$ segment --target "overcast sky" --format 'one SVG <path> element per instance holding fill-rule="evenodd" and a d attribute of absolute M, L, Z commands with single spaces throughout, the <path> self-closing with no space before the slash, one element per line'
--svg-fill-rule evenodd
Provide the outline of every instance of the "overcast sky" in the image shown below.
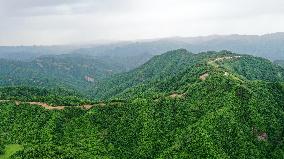
<path fill-rule="evenodd" d="M 128 40 L 156 38 L 175 36 L 197 36 L 215 34 L 261 34 L 284 31 L 284 0 L 0 0 L 0 45 L 12 45 L 55 44 L 90 43 L 102 40 Z"/>

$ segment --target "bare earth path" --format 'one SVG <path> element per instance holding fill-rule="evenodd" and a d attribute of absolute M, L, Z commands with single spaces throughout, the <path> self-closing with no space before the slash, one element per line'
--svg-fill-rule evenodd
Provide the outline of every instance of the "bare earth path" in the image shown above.
<path fill-rule="evenodd" d="M 15 102 L 17 106 L 18 105 L 23 104 L 27 104 L 39 106 L 43 107 L 49 110 L 62 110 L 66 107 L 75 107 L 84 109 L 88 110 L 92 108 L 94 106 L 103 106 L 106 104 L 102 103 L 101 103 L 93 105 L 89 105 L 73 106 L 52 106 L 46 103 L 38 102 L 22 102 L 18 101 L 6 100 L 0 100 L 0 102 Z"/>

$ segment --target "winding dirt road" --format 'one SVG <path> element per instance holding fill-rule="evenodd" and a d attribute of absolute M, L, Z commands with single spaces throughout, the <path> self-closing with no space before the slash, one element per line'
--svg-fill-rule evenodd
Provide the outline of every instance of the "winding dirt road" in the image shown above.
<path fill-rule="evenodd" d="M 74 107 L 81 108 L 87 110 L 88 110 L 95 106 L 105 106 L 105 104 L 103 103 L 101 103 L 93 105 L 89 105 L 75 106 L 52 106 L 46 103 L 40 102 L 23 102 L 19 101 L 5 100 L 0 100 L 0 102 L 15 102 L 16 105 L 25 104 L 35 105 L 38 106 L 43 107 L 49 110 L 62 110 L 66 107 Z"/>

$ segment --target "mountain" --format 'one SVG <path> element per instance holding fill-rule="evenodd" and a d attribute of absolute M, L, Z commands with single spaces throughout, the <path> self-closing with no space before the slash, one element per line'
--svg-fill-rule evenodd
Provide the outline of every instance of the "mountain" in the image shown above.
<path fill-rule="evenodd" d="M 114 58 L 118 57 L 123 59 L 127 57 L 139 57 L 143 56 L 147 59 L 151 58 L 154 55 L 159 55 L 169 50 L 173 50 L 177 49 L 184 48 L 191 51 L 195 53 L 210 51 L 214 51 L 229 50 L 243 54 L 247 54 L 260 57 L 266 58 L 272 60 L 284 59 L 284 48 L 282 44 L 284 43 L 284 33 L 272 33 L 274 34 L 256 35 L 215 35 L 199 37 L 178 37 L 158 39 L 145 40 L 137 41 L 138 42 L 118 43 L 98 46 L 80 49 L 74 52 L 80 53 L 84 53 L 95 56 L 108 56 Z M 143 60 L 139 63 L 147 62 Z"/>
<path fill-rule="evenodd" d="M 255 56 L 263 57 L 272 60 L 280 59 L 284 59 L 284 49 L 281 45 L 283 44 L 284 40 L 284 33 L 275 33 L 271 34 L 267 34 L 259 36 L 255 35 L 238 35 L 218 36 L 214 36 L 191 38 L 183 38 L 177 39 L 182 41 L 183 42 L 187 42 L 192 45 L 194 45 L 189 49 L 195 52 L 199 52 L 211 50 L 216 50 L 214 51 L 223 50 L 231 50 L 231 51 L 245 54 L 249 54 Z"/>
<path fill-rule="evenodd" d="M 158 40 L 159 41 L 143 42 L 138 42 L 118 43 L 112 44 L 92 47 L 86 48 L 82 48 L 78 50 L 74 51 L 74 53 L 91 55 L 91 56 L 108 58 L 109 59 L 115 61 L 120 64 L 124 66 L 127 70 L 131 70 L 138 67 L 146 62 L 154 56 L 154 55 L 161 54 L 169 50 L 172 50 L 181 48 L 185 48 L 188 44 L 181 42 Z"/>
<path fill-rule="evenodd" d="M 2 88 L 5 100 L 0 102 L 0 150 L 5 156 L 8 147 L 20 145 L 22 149 L 14 150 L 11 158 L 146 158 L 276 158 L 282 158 L 284 153 L 283 141 L 284 137 L 284 69 L 266 59 L 242 54 L 237 54 L 227 51 L 216 52 L 212 51 L 193 54 L 184 49 L 167 52 L 161 55 L 157 55 L 141 66 L 128 72 L 115 74 L 97 81 L 97 85 L 93 86 L 94 98 L 98 98 L 98 102 L 86 101 L 74 92 L 68 90 L 64 91 L 51 90 L 40 88 L 22 88 L 14 87 Z M 81 101 L 75 101 L 74 107 L 58 105 L 64 103 L 66 99 L 59 96 L 76 96 L 91 105 L 90 109 L 84 109 L 76 104 Z M 48 109 L 41 104 L 24 101 L 37 100 L 39 103 L 41 99 L 54 104 L 54 108 L 61 109 Z M 48 99 L 45 92 L 59 101 Z M 21 94 L 30 98 L 23 99 Z"/>
<path fill-rule="evenodd" d="M 125 89 L 146 83 L 155 82 L 172 76 L 176 73 L 177 74 L 182 70 L 184 66 L 188 66 L 192 61 L 189 59 L 195 54 L 190 54 L 185 50 L 181 49 L 181 50 L 170 52 L 165 53 L 165 54 L 154 57 L 149 61 L 140 67 L 129 72 L 110 77 L 109 78 L 99 82 L 95 89 L 97 93 L 95 97 L 102 97 L 106 96 L 108 98 L 116 94 L 124 91 Z"/>
<path fill-rule="evenodd" d="M 273 61 L 281 59 L 284 60 L 284 48 L 282 44 L 284 43 L 284 33 L 272 33 L 274 34 L 256 35 L 215 35 L 199 37 L 177 37 L 157 39 L 143 40 L 123 42 L 117 42 L 108 44 L 86 45 L 52 46 L 0 46 L 0 59 L 4 59 L 26 61 L 30 61 L 42 56 L 50 55 L 73 54 L 80 54 L 93 56 L 98 59 L 106 59 L 124 67 L 125 70 L 129 71 L 140 66 L 156 55 L 159 55 L 169 50 L 184 48 L 194 53 L 213 51 L 230 50 L 242 54 L 246 54 L 266 58 Z"/>
<path fill-rule="evenodd" d="M 224 72 L 232 72 L 237 75 L 239 79 L 254 80 L 261 80 L 271 82 L 284 81 L 284 70 L 267 59 L 254 57 L 249 55 L 234 54 L 234 53 L 228 51 L 214 52 L 206 52 L 195 54 L 189 52 L 183 49 L 180 49 L 175 51 L 171 51 L 161 55 L 156 56 L 140 67 L 129 72 L 112 76 L 108 79 L 99 82 L 95 89 L 95 98 L 109 98 L 126 92 L 130 92 L 134 89 L 141 89 L 133 92 L 156 92 L 174 91 L 174 90 L 182 87 L 186 87 L 186 82 L 193 82 L 197 80 L 199 76 L 208 74 L 216 69 L 221 70 Z"/>
<path fill-rule="evenodd" d="M 22 85 L 29 86 L 35 86 L 47 88 L 54 87 L 62 86 L 70 89 L 81 90 L 81 91 L 93 85 L 95 85 L 98 80 L 106 77 L 112 74 L 124 71 L 123 67 L 109 61 L 103 61 L 103 59 L 96 59 L 92 57 L 88 56 L 79 55 L 71 54 L 66 55 L 56 55 L 39 57 L 31 61 L 14 61 L 10 60 L 2 59 L 0 63 L 1 70 L 0 71 L 1 86 L 18 86 Z"/>
<path fill-rule="evenodd" d="M 21 61 L 27 61 L 34 60 L 34 59 L 43 55 L 53 55 L 66 54 L 78 49 L 79 48 L 81 47 L 77 46 L 0 46 L 0 59 L 5 59 Z"/>

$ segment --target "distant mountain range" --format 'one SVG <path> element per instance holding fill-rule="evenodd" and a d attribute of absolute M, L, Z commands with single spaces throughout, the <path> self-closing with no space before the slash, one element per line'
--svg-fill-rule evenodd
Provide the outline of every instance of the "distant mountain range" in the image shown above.
<path fill-rule="evenodd" d="M 258 36 L 259 35 L 217 35 L 198 37 L 177 37 L 160 39 L 144 40 L 133 42 L 122 42 L 100 45 L 54 46 L 22 46 L 14 47 L 4 46 L 0 47 L 0 58 L 16 60 L 31 60 L 41 56 L 47 55 L 70 54 L 85 54 L 100 58 L 108 58 L 109 60 L 113 60 L 124 66 L 126 70 L 130 70 L 139 66 L 147 61 L 152 57 L 163 53 L 169 50 L 173 50 L 183 48 L 195 53 L 210 51 L 215 51 L 228 50 L 233 52 L 237 52 L 241 54 L 246 54 L 266 58 L 272 60 L 284 60 L 284 33 L 275 33 Z"/>
<path fill-rule="evenodd" d="M 284 69 L 284 60 L 276 60 L 275 63 L 283 67 Z"/>

